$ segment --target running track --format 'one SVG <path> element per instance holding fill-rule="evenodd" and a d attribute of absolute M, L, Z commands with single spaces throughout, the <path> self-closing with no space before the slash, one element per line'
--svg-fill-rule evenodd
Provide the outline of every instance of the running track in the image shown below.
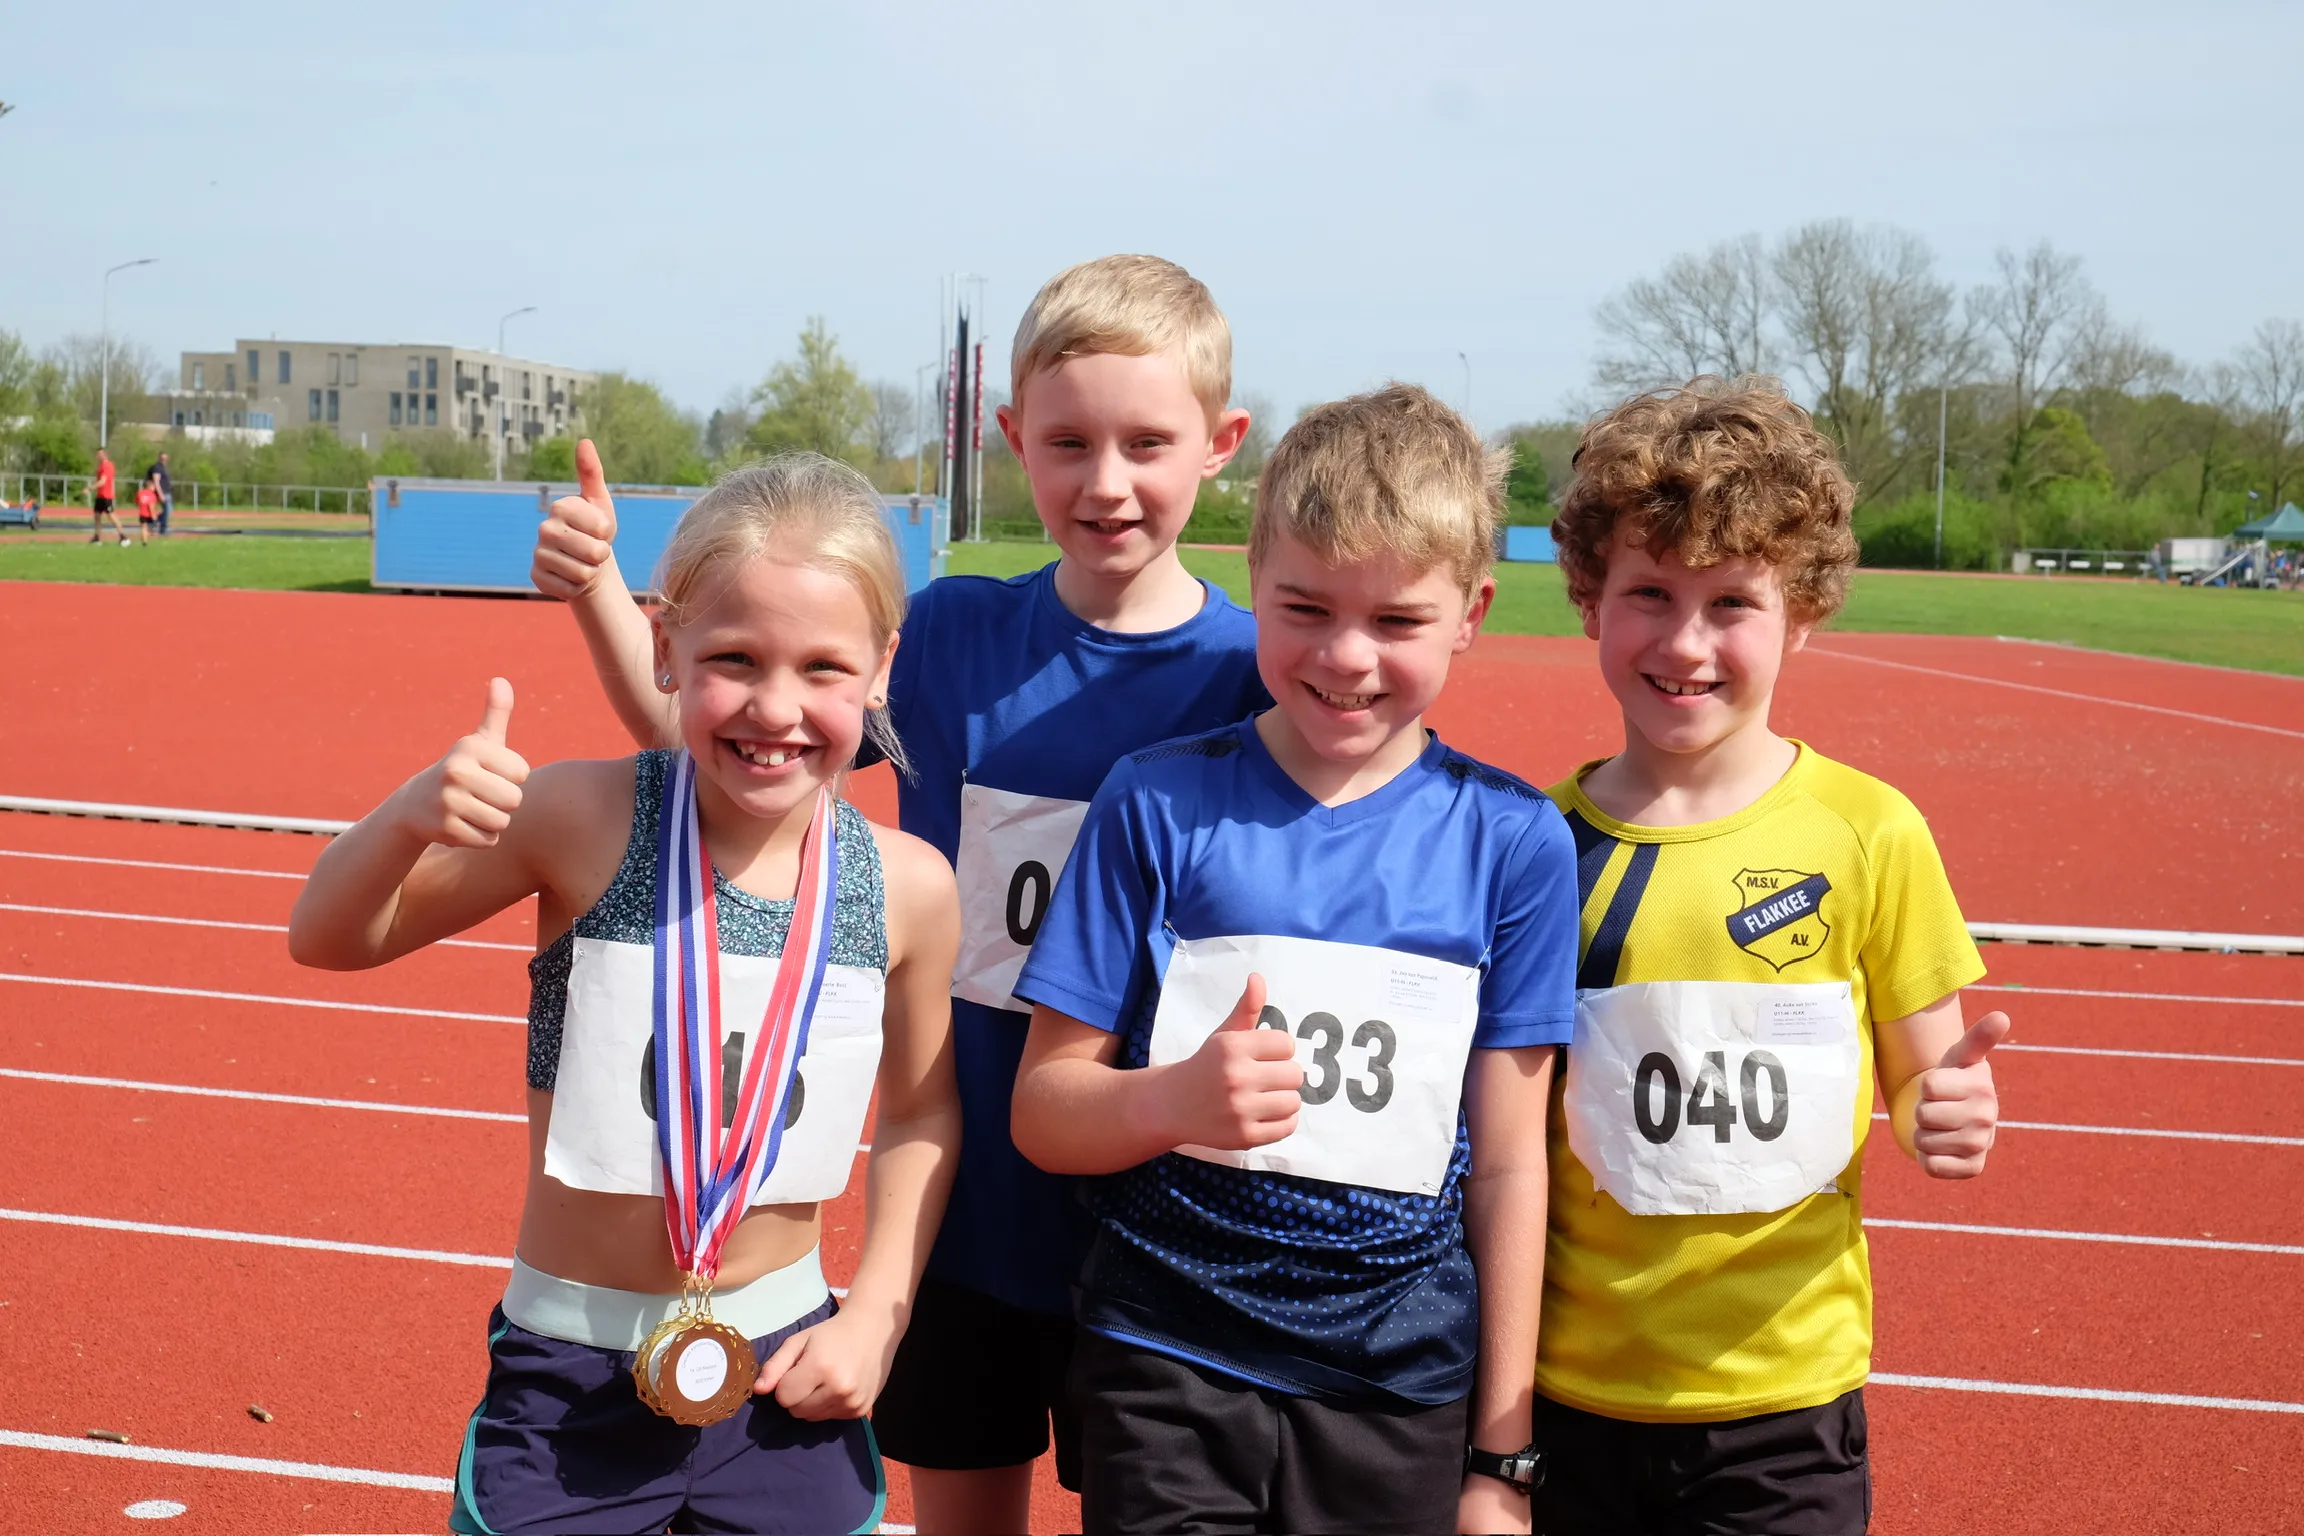
<path fill-rule="evenodd" d="M 190 828 L 0 816 L 0 983 L 0 1498 L 58 1530 L 115 1529 L 138 1500 L 180 1501 L 179 1530 L 434 1530 L 518 1212 L 525 912 L 363 977 L 301 971 L 277 935 L 317 840 Z M 1957 1187 L 1927 1182 L 1891 1149 L 1872 1158 L 1868 1211 L 1879 1296 L 1873 1433 L 1881 1532 L 2294 1531 L 2290 1492 L 2304 1476 L 2304 1342 L 2292 1302 L 2304 1269 L 2304 961 L 1996 946 L 1970 1011 L 2007 1006 L 2024 1049 L 1997 1056 L 2010 1120 L 1986 1179 Z M 1789 672 L 1783 725 L 1905 789 L 1931 818 L 1969 916 L 1991 920 L 2299 932 L 2304 913 L 2292 807 L 2304 801 L 2304 683 L 1991 640 L 1826 635 Z M 0 674 L 0 793 L 351 817 L 469 728 L 491 671 L 519 686 L 511 742 L 534 759 L 623 750 L 564 616 L 545 604 L 0 584 L 0 639 L 17 663 Z M 1462 665 L 1437 724 L 1455 743 L 1543 782 L 1609 747 L 1613 719 L 1583 643 L 1490 637 Z M 837 1280 L 853 1263 L 854 1199 L 829 1215 L 826 1256 Z M 1051 1487 L 1035 1508 L 1043 1530 L 1077 1518 Z M 893 810 L 883 774 L 857 790 L 873 815 Z M 128 1434 L 128 1448 L 85 1439 L 94 1427 Z"/>

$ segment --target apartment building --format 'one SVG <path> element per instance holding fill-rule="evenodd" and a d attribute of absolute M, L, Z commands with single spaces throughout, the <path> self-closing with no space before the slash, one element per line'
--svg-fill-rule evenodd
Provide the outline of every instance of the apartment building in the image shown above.
<path fill-rule="evenodd" d="M 268 425 L 283 430 L 321 423 L 341 437 L 377 448 L 393 432 L 443 428 L 480 441 L 500 435 L 507 453 L 573 430 L 580 400 L 598 374 L 561 365 L 449 345 L 371 344 L 241 339 L 233 351 L 181 353 L 178 389 L 158 397 L 164 423 L 186 427 L 247 427 L 255 416 L 269 416 Z"/>

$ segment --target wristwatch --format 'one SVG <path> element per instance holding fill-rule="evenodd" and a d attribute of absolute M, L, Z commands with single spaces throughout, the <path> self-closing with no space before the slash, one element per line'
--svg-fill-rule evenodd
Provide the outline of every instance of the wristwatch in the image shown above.
<path fill-rule="evenodd" d="M 1514 1453 L 1494 1453 L 1468 1445 L 1465 1460 L 1466 1471 L 1502 1481 L 1524 1495 L 1531 1493 L 1545 1480 L 1541 1454 L 1532 1444 Z"/>

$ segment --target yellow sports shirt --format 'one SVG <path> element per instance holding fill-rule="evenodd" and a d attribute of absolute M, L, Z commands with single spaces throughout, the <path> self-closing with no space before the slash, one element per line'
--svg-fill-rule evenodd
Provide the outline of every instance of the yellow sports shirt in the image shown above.
<path fill-rule="evenodd" d="M 1985 974 L 1922 816 L 1897 790 L 1798 744 L 1786 776 L 1743 812 L 1706 824 L 1665 828 L 1622 824 L 1599 810 L 1581 789 L 1591 763 L 1550 791 L 1576 836 L 1582 920 L 1578 1031 L 1552 1099 L 1550 1209 L 1537 1389 L 1551 1399 L 1586 1411 L 1642 1422 L 1709 1422 L 1824 1404 L 1865 1382 L 1872 1338 L 1871 1284 L 1859 1210 L 1862 1150 L 1873 1106 L 1873 1024 L 1914 1013 Z"/>

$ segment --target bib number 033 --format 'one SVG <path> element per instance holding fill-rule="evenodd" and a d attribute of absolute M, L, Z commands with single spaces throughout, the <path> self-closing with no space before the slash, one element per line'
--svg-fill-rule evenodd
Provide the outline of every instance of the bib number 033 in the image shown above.
<path fill-rule="evenodd" d="M 1305 1105 L 1322 1106 L 1335 1099 L 1340 1088 L 1353 1109 L 1372 1114 L 1380 1112 L 1391 1102 L 1396 1082 L 1391 1068 L 1399 1046 L 1394 1028 L 1382 1019 L 1366 1019 L 1350 1032 L 1350 1046 L 1367 1054 L 1360 1069 L 1366 1076 L 1348 1075 L 1340 1060 L 1347 1039 L 1346 1026 L 1332 1013 L 1317 1011 L 1306 1014 L 1293 1030 L 1293 1037 L 1312 1043 L 1311 1060 L 1300 1092 Z M 1289 1021 L 1277 1007 L 1265 1006 L 1256 1027 L 1291 1034 Z"/>
<path fill-rule="evenodd" d="M 1730 1098 L 1725 1051 L 1705 1051 L 1693 1084 L 1687 1089 L 1683 1113 L 1682 1076 L 1671 1055 L 1654 1050 L 1641 1057 L 1635 1072 L 1632 1106 L 1637 1129 L 1650 1144 L 1668 1144 L 1682 1128 L 1683 1114 L 1689 1128 L 1708 1127 L 1715 1142 L 1731 1141 L 1740 1114 L 1747 1133 L 1765 1143 L 1777 1140 L 1788 1124 L 1790 1091 L 1785 1067 L 1773 1053 L 1761 1049 L 1745 1053 L 1738 1071 L 1738 1096 Z"/>

